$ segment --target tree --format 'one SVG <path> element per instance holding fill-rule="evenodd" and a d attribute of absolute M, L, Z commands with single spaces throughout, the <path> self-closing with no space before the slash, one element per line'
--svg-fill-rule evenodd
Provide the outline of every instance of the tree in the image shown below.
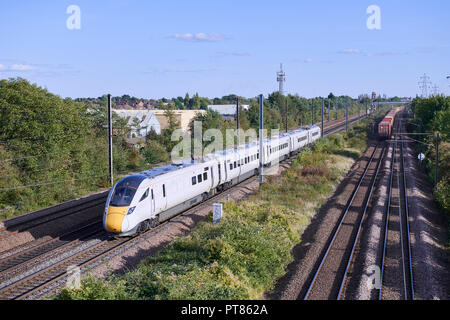
<path fill-rule="evenodd" d="M 149 139 L 146 144 L 141 150 L 141 152 L 146 162 L 150 164 L 155 164 L 163 162 L 166 162 L 168 159 L 168 153 L 166 149 L 166 148 L 156 141 L 150 140 Z"/>
<path fill-rule="evenodd" d="M 190 98 L 188 93 L 186 93 L 184 100 L 184 104 L 185 108 L 189 108 L 188 107 L 190 103 Z"/>

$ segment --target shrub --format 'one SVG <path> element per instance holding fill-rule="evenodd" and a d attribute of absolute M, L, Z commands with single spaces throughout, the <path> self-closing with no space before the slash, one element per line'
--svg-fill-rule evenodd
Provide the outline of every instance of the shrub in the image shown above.
<path fill-rule="evenodd" d="M 159 143 L 158 142 L 149 140 L 146 144 L 141 151 L 142 154 L 144 158 L 147 163 L 154 164 L 162 162 L 166 162 L 168 160 L 169 156 L 167 151 L 166 148 Z"/>

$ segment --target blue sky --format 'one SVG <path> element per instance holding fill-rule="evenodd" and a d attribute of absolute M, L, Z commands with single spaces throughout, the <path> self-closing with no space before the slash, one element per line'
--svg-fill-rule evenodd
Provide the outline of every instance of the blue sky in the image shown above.
<path fill-rule="evenodd" d="M 176 97 L 197 92 L 202 96 L 213 97 L 234 94 L 250 97 L 277 91 L 276 72 L 282 62 L 286 73 L 286 92 L 307 97 L 326 95 L 330 92 L 354 96 L 374 91 L 391 96 L 414 96 L 420 92 L 418 85 L 419 77 L 426 73 L 445 95 L 450 93 L 450 80 L 445 79 L 450 73 L 450 1 L 353 0 L 331 1 L 267 1 L 263 0 L 191 1 L 91 1 L 42 1 L 20 0 L 0 3 L 0 78 L 22 77 L 64 97 L 96 97 L 106 93 L 117 95 L 127 94 L 145 98 Z M 381 11 L 381 30 L 369 30 L 365 24 L 369 16 L 365 11 L 369 5 L 378 5 Z M 69 31 L 65 21 L 71 16 L 65 10 L 71 5 L 78 5 L 81 11 L 81 29 Z"/>

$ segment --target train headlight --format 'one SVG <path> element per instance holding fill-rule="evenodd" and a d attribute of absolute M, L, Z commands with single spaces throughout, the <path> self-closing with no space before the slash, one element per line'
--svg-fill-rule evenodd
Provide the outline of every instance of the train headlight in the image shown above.
<path fill-rule="evenodd" d="M 136 207 L 134 206 L 135 207 L 130 207 L 127 212 L 127 215 L 131 214 L 132 212 L 133 214 L 133 210 L 134 211 Z"/>

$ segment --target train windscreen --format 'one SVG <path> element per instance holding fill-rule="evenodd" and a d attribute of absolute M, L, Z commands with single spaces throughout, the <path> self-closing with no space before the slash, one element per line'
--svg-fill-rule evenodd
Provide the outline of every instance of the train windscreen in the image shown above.
<path fill-rule="evenodd" d="M 146 177 L 144 176 L 132 176 L 124 179 L 116 185 L 114 193 L 111 199 L 110 204 L 112 206 L 118 207 L 129 206 L 140 184 Z"/>

